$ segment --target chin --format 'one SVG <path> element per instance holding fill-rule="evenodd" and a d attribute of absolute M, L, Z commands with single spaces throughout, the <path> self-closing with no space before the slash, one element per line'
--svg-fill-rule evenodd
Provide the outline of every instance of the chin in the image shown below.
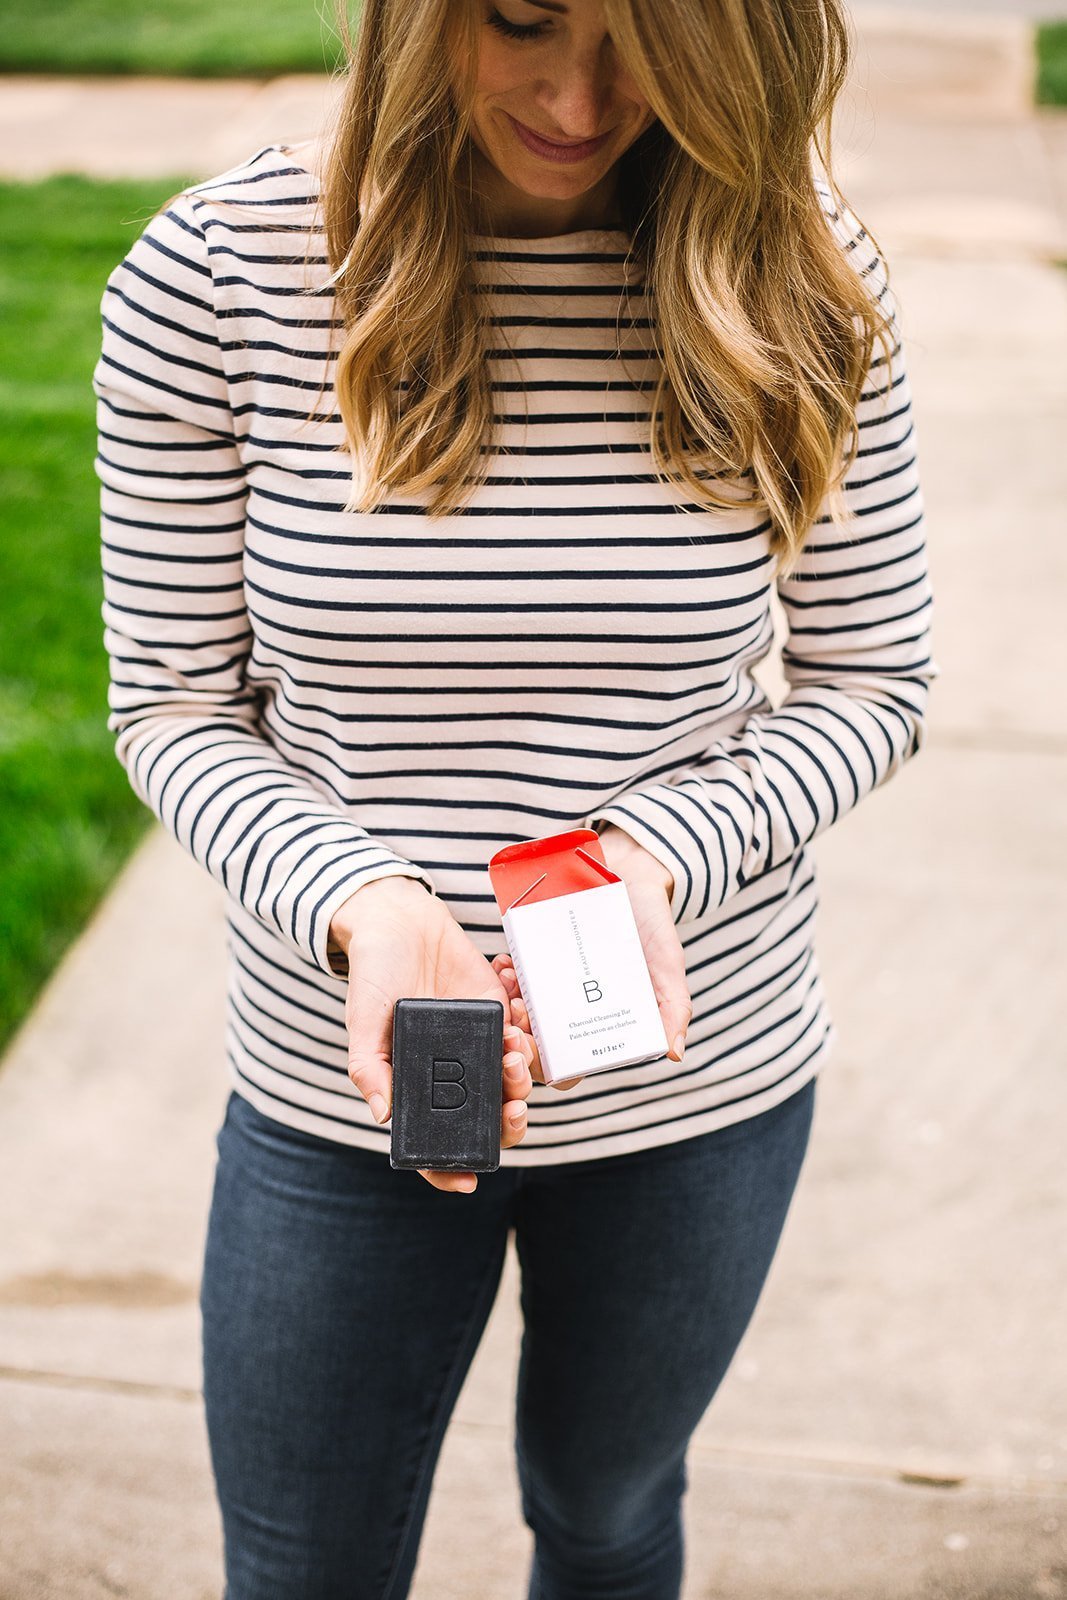
<path fill-rule="evenodd" d="M 505 173 L 507 180 L 517 189 L 531 198 L 547 200 L 566 200 L 575 199 L 591 190 L 603 175 L 599 170 L 595 175 L 582 179 L 573 174 L 567 178 L 557 177 L 539 178 L 529 174 Z"/>

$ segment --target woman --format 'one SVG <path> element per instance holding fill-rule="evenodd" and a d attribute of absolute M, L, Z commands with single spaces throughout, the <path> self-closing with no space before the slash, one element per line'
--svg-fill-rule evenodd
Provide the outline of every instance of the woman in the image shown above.
<path fill-rule="evenodd" d="M 516 1233 L 524 1324 L 514 1427 L 523 1514 L 534 1536 L 529 1596 L 665 1600 L 681 1591 L 686 1448 L 746 1329 L 769 1270 L 806 1149 L 817 1075 L 834 1037 L 811 941 L 816 895 L 808 843 L 919 749 L 928 684 L 930 599 L 907 377 L 884 262 L 828 177 L 828 118 L 847 71 L 847 36 L 838 1 L 702 0 L 366 0 L 328 156 L 276 145 L 172 198 L 108 279 L 97 372 L 111 728 L 135 790 L 228 893 L 230 1101 L 221 1131 L 201 1297 L 206 1415 L 223 1522 L 229 1600 L 297 1596 L 397 1600 L 409 1590 L 439 1446 Z M 505 842 L 596 825 L 609 863 L 627 882 L 672 1051 L 666 1060 L 546 1086 L 503 941 L 485 863 Z M 388 1163 L 391 1007 L 400 995 L 498 999 L 506 1008 L 501 1168 L 487 1175 L 394 1171 Z M 785 607 L 787 700 L 775 710 L 752 672 L 771 649 L 773 592 Z"/>

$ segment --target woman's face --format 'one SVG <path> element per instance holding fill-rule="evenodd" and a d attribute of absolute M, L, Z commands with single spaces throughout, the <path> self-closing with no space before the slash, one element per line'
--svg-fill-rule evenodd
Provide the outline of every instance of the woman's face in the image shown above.
<path fill-rule="evenodd" d="M 479 44 L 471 132 L 482 187 L 491 203 L 530 222 L 564 220 L 582 212 L 581 201 L 594 190 L 602 196 L 614 187 L 610 172 L 621 155 L 654 120 L 654 114 L 620 60 L 606 26 L 601 0 L 475 0 L 480 9 Z"/>

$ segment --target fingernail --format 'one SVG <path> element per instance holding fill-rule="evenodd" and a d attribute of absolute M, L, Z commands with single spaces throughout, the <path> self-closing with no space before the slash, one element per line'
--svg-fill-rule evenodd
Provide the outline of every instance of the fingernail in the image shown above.
<path fill-rule="evenodd" d="M 525 1109 L 517 1113 L 510 1115 L 508 1119 L 510 1127 L 517 1129 L 523 1126 L 526 1120 L 526 1113 Z"/>
<path fill-rule="evenodd" d="M 685 1034 L 680 1032 L 676 1037 L 672 1048 L 674 1054 L 679 1061 L 684 1054 L 685 1044 Z"/>
<path fill-rule="evenodd" d="M 367 1099 L 376 1121 L 380 1124 L 384 1122 L 388 1115 L 388 1109 L 386 1101 L 380 1093 L 374 1092 Z"/>

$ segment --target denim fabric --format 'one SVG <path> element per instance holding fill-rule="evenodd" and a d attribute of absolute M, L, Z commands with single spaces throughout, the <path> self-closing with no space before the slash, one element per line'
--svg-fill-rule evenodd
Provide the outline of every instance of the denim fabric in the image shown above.
<path fill-rule="evenodd" d="M 815 1078 L 776 1108 L 714 1132 L 623 1156 L 481 1174 L 473 1196 L 438 1191 L 413 1171 L 393 1171 L 387 1157 L 296 1131 L 265 1117 L 234 1091 L 220 1133 L 201 1294 L 206 1419 L 224 1534 L 228 1600 L 402 1600 L 409 1592 L 434 1473 L 445 1429 L 494 1302 L 510 1229 L 515 1230 L 524 1324 L 513 1422 L 523 1515 L 534 1536 L 528 1600 L 677 1600 L 681 1588 L 686 1449 L 750 1321 L 773 1258 L 807 1148 L 815 1095 Z M 472 1566 L 477 1566 L 478 1520 L 471 1507 Z"/>

